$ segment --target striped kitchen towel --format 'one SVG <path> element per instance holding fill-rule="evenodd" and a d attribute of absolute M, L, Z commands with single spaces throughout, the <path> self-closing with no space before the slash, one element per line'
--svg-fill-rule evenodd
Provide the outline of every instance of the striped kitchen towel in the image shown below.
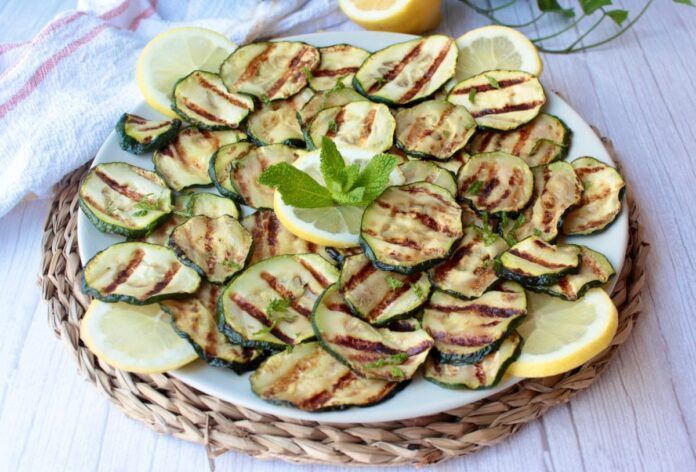
<path fill-rule="evenodd" d="M 338 26 L 346 21 L 339 12 L 336 0 L 238 0 L 234 1 L 122 0 L 81 0 L 77 11 L 62 13 L 41 30 L 32 41 L 0 44 L 0 217 L 28 195 L 49 196 L 52 186 L 63 176 L 93 157 L 121 114 L 132 108 L 142 100 L 134 79 L 135 64 L 140 51 L 152 36 L 171 27 L 187 25 L 203 26 L 222 32 L 240 45 L 258 38 L 304 33 Z"/>

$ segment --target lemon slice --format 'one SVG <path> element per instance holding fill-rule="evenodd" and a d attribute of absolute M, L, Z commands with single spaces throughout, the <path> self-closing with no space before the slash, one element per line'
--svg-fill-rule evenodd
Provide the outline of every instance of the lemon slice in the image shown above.
<path fill-rule="evenodd" d="M 386 31 L 405 33 L 419 34 L 434 28 L 438 25 L 441 19 L 440 10 L 440 0 L 340 0 L 339 5 L 343 12 L 355 23 L 369 30 Z"/>
<path fill-rule="evenodd" d="M 237 45 L 222 35 L 212 30 L 198 27 L 181 27 L 168 30 L 158 35 L 147 44 L 141 53 L 137 62 L 136 77 L 137 83 L 144 98 L 150 106 L 165 115 L 176 118 L 177 116 L 171 109 L 172 90 L 176 82 L 194 70 L 203 70 L 217 73 L 222 62 L 236 49 Z"/>
<path fill-rule="evenodd" d="M 514 29 L 501 26 L 493 25 L 479 28 L 469 31 L 457 39 L 456 43 L 459 49 L 459 53 L 455 76 L 456 80 L 460 81 L 486 71 L 499 69 L 506 70 L 520 70 L 538 76 L 542 73 L 543 66 L 536 47 L 526 36 Z"/>
<path fill-rule="evenodd" d="M 88 348 L 103 361 L 116 368 L 134 373 L 160 373 L 178 368 L 195 360 L 198 356 L 189 343 L 177 335 L 171 326 L 169 316 L 161 310 L 158 303 L 140 306 L 123 303 L 106 303 L 95 299 L 90 304 L 81 322 L 80 329 L 80 336 Z"/>
<path fill-rule="evenodd" d="M 616 332 L 618 323 L 617 309 L 606 292 L 600 288 L 595 288 L 588 291 L 584 297 L 572 303 L 552 296 L 527 292 L 528 310 L 527 317 L 517 330 L 524 340 L 521 356 L 511 366 L 508 373 L 521 377 L 543 377 L 566 372 L 583 364 L 608 347 Z"/>
<path fill-rule="evenodd" d="M 274 209 L 279 220 L 283 226 L 298 237 L 319 245 L 335 247 L 349 247 L 358 245 L 361 219 L 365 208 L 354 206 L 340 206 L 321 208 L 297 208 L 287 205 L 282 199 L 280 194 L 277 190 L 274 195 Z M 311 175 L 317 181 L 324 186 L 324 180 L 320 168 L 320 150 L 307 153 L 296 160 L 293 165 Z M 347 165 L 358 163 L 362 168 L 373 158 L 374 152 L 356 148 L 340 147 L 340 151 Z M 403 183 L 404 179 L 401 172 L 397 167 L 390 176 L 390 184 L 395 185 Z"/>

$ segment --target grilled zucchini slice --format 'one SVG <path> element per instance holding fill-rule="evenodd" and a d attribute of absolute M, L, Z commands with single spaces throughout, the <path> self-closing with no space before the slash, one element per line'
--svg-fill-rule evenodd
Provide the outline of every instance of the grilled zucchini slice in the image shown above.
<path fill-rule="evenodd" d="M 531 236 L 516 244 L 496 259 L 495 266 L 496 273 L 503 278 L 516 281 L 528 287 L 551 285 L 557 283 L 563 276 L 577 272 L 580 268 L 581 256 L 579 247 L 574 245 L 553 245 L 536 236 Z"/>
<path fill-rule="evenodd" d="M 339 248 L 331 247 L 327 247 L 326 250 L 327 254 L 334 260 L 339 268 L 342 267 L 345 261 L 348 257 L 360 254 L 363 254 L 363 250 L 361 246 L 356 246 L 354 247 Z"/>
<path fill-rule="evenodd" d="M 524 208 L 532 197 L 534 184 L 533 174 L 527 164 L 520 158 L 501 152 L 493 152 L 474 155 L 460 170 L 458 174 L 459 197 L 468 201 L 477 211 L 486 213 L 515 212 Z"/>
<path fill-rule="evenodd" d="M 483 130 L 475 134 L 471 141 L 469 149 L 472 154 L 499 151 L 508 153 L 521 158 L 531 167 L 545 165 L 564 158 L 569 148 L 572 133 L 562 120 L 555 116 L 545 113 L 540 113 L 535 119 L 515 130 L 504 132 L 492 130 Z"/>
<path fill-rule="evenodd" d="M 302 42 L 277 41 L 279 42 L 261 42 L 248 44 L 237 49 L 223 62 L 220 68 L 220 75 L 225 85 L 230 92 L 237 92 L 252 95 L 264 101 L 278 100 L 287 98 L 295 94 L 305 87 L 307 83 L 307 71 L 312 71 L 318 66 L 320 59 L 319 51 L 314 47 Z"/>
<path fill-rule="evenodd" d="M 533 287 L 532 290 L 546 293 L 552 295 L 557 296 L 569 301 L 574 301 L 582 298 L 587 291 L 591 288 L 603 285 L 615 274 L 615 270 L 605 256 L 584 246 L 579 246 L 580 250 L 581 260 L 580 268 L 577 274 L 573 274 L 565 275 L 555 284 L 548 286 Z"/>
<path fill-rule="evenodd" d="M 235 344 L 266 349 L 281 349 L 288 345 L 296 345 L 308 340 L 314 336 L 309 318 L 316 300 L 326 287 L 334 283 L 338 278 L 338 272 L 332 264 L 317 254 L 305 254 L 301 255 L 282 255 L 263 260 L 249 267 L 228 285 L 220 299 L 218 306 L 218 317 L 219 329 Z"/>
<path fill-rule="evenodd" d="M 196 271 L 182 264 L 170 248 L 142 242 L 123 242 L 112 245 L 98 253 L 87 262 L 83 274 L 83 292 L 104 302 L 125 302 L 139 305 L 151 303 L 163 299 L 186 295 L 196 292 L 200 283 L 200 278 Z"/>
<path fill-rule="evenodd" d="M 346 44 L 338 44 L 318 49 L 321 57 L 319 65 L 311 74 L 309 85 L 313 90 L 318 91 L 329 90 L 337 86 L 339 81 L 343 84 L 350 85 L 355 73 L 370 53 L 362 48 Z"/>
<path fill-rule="evenodd" d="M 435 345 L 440 363 L 459 365 L 466 364 L 474 364 L 481 361 L 486 356 L 497 349 L 507 336 L 511 334 L 526 314 L 527 304 L 525 292 L 519 284 L 508 282 L 496 290 L 487 292 L 477 299 L 463 300 L 441 291 L 435 291 L 424 311 L 422 323 L 423 327 L 435 341 Z"/>
<path fill-rule="evenodd" d="M 458 52 L 456 45 L 451 38 L 441 35 L 434 35 L 393 45 L 372 54 L 365 60 L 353 78 L 353 87 L 362 94 L 374 101 L 382 102 L 395 106 L 401 106 L 421 100 L 433 94 L 454 75 Z"/>
<path fill-rule="evenodd" d="M 564 217 L 570 208 L 574 206 L 581 200 L 582 186 L 572 166 L 565 162 L 555 162 L 548 165 L 534 168 L 535 194 L 532 205 L 524 212 L 524 222 L 516 229 L 511 231 L 516 241 L 520 241 L 532 235 L 536 235 L 548 242 L 555 240 L 558 235 Z"/>
<path fill-rule="evenodd" d="M 207 363 L 216 367 L 227 367 L 239 374 L 256 368 L 263 358 L 263 351 L 231 344 L 223 334 L 218 331 L 217 326 L 216 311 L 217 301 L 222 290 L 219 285 L 203 282 L 197 292 L 193 296 L 177 300 L 164 300 L 159 303 L 162 309 L 170 315 L 173 327 L 176 332 L 190 343 L 198 355 Z"/>
<path fill-rule="evenodd" d="M 419 182 L 400 186 L 389 187 L 365 209 L 361 221 L 360 244 L 375 266 L 383 270 L 394 271 L 404 274 L 409 274 L 427 269 L 447 258 L 463 234 L 461 219 L 461 210 L 451 194 L 443 188 L 427 182 Z"/>
<path fill-rule="evenodd" d="M 321 142 L 323 136 L 329 137 L 339 146 L 351 146 L 370 150 L 376 153 L 388 150 L 392 145 L 395 126 L 395 120 L 387 106 L 366 101 L 351 102 L 343 106 L 326 109 L 317 114 L 306 131 L 306 139 L 309 149 L 316 149 Z"/>
<path fill-rule="evenodd" d="M 529 73 L 520 71 L 492 70 L 466 79 L 458 83 L 450 92 L 448 102 L 467 108 L 480 127 L 502 130 L 509 130 L 514 129 L 531 121 L 538 115 L 546 100 L 545 92 L 538 79 Z"/>
<path fill-rule="evenodd" d="M 415 331 L 422 328 L 420 322 L 417 318 L 410 317 L 412 318 L 397 319 L 391 322 L 386 326 L 390 331 L 399 332 L 410 332 Z"/>
<path fill-rule="evenodd" d="M 214 218 L 202 215 L 190 217 L 185 223 L 174 229 L 170 235 L 169 244 L 183 263 L 193 268 L 202 276 L 214 283 L 225 283 L 237 273 L 243 269 L 250 255 L 253 241 L 250 233 L 235 219 L 227 214 Z"/>
<path fill-rule="evenodd" d="M 477 390 L 491 388 L 497 385 L 503 377 L 508 368 L 517 358 L 521 352 L 522 344 L 522 338 L 514 331 L 504 340 L 496 351 L 489 354 L 479 361 L 473 364 L 454 365 L 443 363 L 436 354 L 431 355 L 425 363 L 424 374 L 425 379 L 445 388 Z"/>
<path fill-rule="evenodd" d="M 254 108 L 254 100 L 247 95 L 228 92 L 218 74 L 197 69 L 178 81 L 174 87 L 172 109 L 185 120 L 201 128 L 211 130 L 222 130 L 236 128 Z"/>
<path fill-rule="evenodd" d="M 471 156 L 465 150 L 461 150 L 455 153 L 453 157 L 446 161 L 432 161 L 433 163 L 446 170 L 447 170 L 456 176 L 460 168 L 466 164 L 470 160 Z"/>
<path fill-rule="evenodd" d="M 236 143 L 220 150 L 216 159 L 222 159 L 222 162 L 229 160 L 229 179 L 230 185 L 226 189 L 231 197 L 252 208 L 273 208 L 273 197 L 274 191 L 271 187 L 261 184 L 258 180 L 260 176 L 268 167 L 281 162 L 292 163 L 298 156 L 298 150 L 287 145 L 279 144 L 258 147 L 250 146 L 245 143 Z M 220 158 L 221 152 L 226 155 Z M 230 193 L 229 189 L 233 189 Z"/>
<path fill-rule="evenodd" d="M 85 214 L 98 230 L 103 232 L 114 233 L 130 237 L 139 237 L 149 234 L 160 224 L 169 217 L 172 211 L 171 194 L 163 179 L 153 172 L 122 162 L 112 162 L 98 165 L 91 169 L 79 188 L 79 204 Z"/>
<path fill-rule="evenodd" d="M 254 242 L 253 252 L 251 256 L 250 263 L 252 264 L 274 256 L 292 254 L 316 253 L 329 260 L 330 257 L 323 247 L 295 236 L 280 223 L 273 210 L 269 209 L 261 209 L 244 218 L 241 223 L 252 235 Z"/>
<path fill-rule="evenodd" d="M 350 310 L 339 293 L 338 285 L 334 284 L 325 291 L 317 302 L 312 317 L 312 326 L 317 337 L 327 351 L 359 375 L 366 378 L 394 381 L 401 381 L 410 379 L 425 360 L 435 341 L 423 330 L 393 332 L 386 328 L 375 328 L 368 323 L 350 314 Z"/>
<path fill-rule="evenodd" d="M 425 273 L 406 275 L 381 271 L 374 267 L 370 260 L 363 253 L 346 258 L 343 264 L 339 280 L 339 290 L 348 305 L 355 314 L 375 326 L 382 326 L 398 318 L 406 317 L 420 308 L 428 300 L 431 285 Z"/>
<path fill-rule="evenodd" d="M 260 398 L 271 403 L 292 406 L 302 410 L 314 412 L 371 406 L 389 398 L 401 390 L 406 383 L 390 382 L 382 380 L 361 378 L 326 352 L 318 342 L 308 342 L 269 357 L 250 377 L 251 389 Z"/>
<path fill-rule="evenodd" d="M 412 107 L 402 109 L 395 115 L 396 125 L 395 141 L 397 146 L 409 155 L 425 159 L 447 160 L 466 145 L 476 129 L 476 122 L 464 107 L 454 105 L 442 100 L 429 100 Z"/>
<path fill-rule="evenodd" d="M 439 166 L 432 162 L 416 160 L 411 160 L 398 165 L 404 177 L 404 183 L 427 182 L 437 185 L 445 189 L 454 196 L 457 192 L 457 183 L 453 174 L 447 170 Z"/>
<path fill-rule="evenodd" d="M 475 226 L 467 226 L 464 230 L 464 236 L 450 258 L 446 261 L 430 270 L 429 275 L 431 281 L 435 287 L 458 297 L 469 298 L 479 297 L 498 280 L 493 265 L 494 259 L 508 249 L 507 243 L 500 237 L 493 235 L 484 235 L 481 229 Z"/>
<path fill-rule="evenodd" d="M 605 229 L 613 222 L 621 211 L 623 190 L 625 186 L 624 180 L 616 169 L 603 163 L 592 157 L 583 157 L 570 162 L 584 187 L 578 207 L 569 212 L 563 226 L 563 232 L 568 235 L 581 234 L 591 234 Z"/>
<path fill-rule="evenodd" d="M 167 219 L 150 233 L 145 236 L 134 238 L 129 238 L 129 240 L 144 242 L 167 246 L 171 232 L 173 229 L 186 221 L 190 215 L 187 208 L 192 194 L 188 193 L 183 193 L 174 196 L 173 201 L 173 211 L 169 218 Z"/>
<path fill-rule="evenodd" d="M 240 135 L 238 131 L 216 131 L 200 130 L 194 127 L 183 128 L 172 143 L 156 151 L 153 156 L 154 167 L 158 174 L 162 176 L 170 188 L 179 191 L 190 186 L 206 186 L 212 183 L 211 179 L 208 173 L 208 165 L 212 154 L 221 146 L 230 143 L 239 141 Z"/>
<path fill-rule="evenodd" d="M 210 193 L 203 192 L 191 195 L 187 204 L 187 213 L 191 216 L 203 215 L 212 218 L 216 218 L 225 215 L 235 218 L 239 218 L 239 209 L 237 205 L 233 200 Z"/>
<path fill-rule="evenodd" d="M 260 146 L 271 144 L 285 144 L 298 147 L 305 147 L 304 136 L 297 117 L 297 113 L 314 94 L 310 89 L 304 89 L 293 97 L 264 104 L 250 115 L 246 124 L 247 133 L 253 142 Z"/>
<path fill-rule="evenodd" d="M 255 145 L 249 142 L 240 141 L 220 147 L 210 158 L 208 172 L 211 179 L 217 190 L 224 196 L 233 198 L 237 200 L 241 200 L 238 191 L 230 179 L 231 163 L 242 159 L 251 152 L 256 149 Z"/>
<path fill-rule="evenodd" d="M 117 123 L 115 128 L 119 138 L 119 143 L 121 148 L 126 151 L 135 154 L 141 154 L 151 152 L 168 144 L 173 140 L 178 132 L 181 125 L 181 121 L 177 119 L 161 121 L 155 120 L 148 120 L 137 115 L 124 113 Z"/>
<path fill-rule="evenodd" d="M 368 101 L 365 97 L 361 95 L 352 88 L 344 87 L 334 90 L 329 90 L 314 94 L 311 99 L 307 102 L 297 114 L 297 118 L 301 125 L 306 125 L 310 123 L 318 113 L 326 109 L 345 105 L 349 103 L 361 101 Z"/>

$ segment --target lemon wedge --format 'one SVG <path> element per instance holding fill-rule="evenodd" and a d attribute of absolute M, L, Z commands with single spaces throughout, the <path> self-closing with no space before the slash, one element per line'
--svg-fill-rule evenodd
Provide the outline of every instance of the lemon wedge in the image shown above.
<path fill-rule="evenodd" d="M 522 352 L 516 361 L 510 366 L 509 373 L 519 377 L 543 377 L 559 374 L 578 367 L 591 359 L 608 347 L 616 332 L 618 323 L 618 312 L 609 295 L 601 288 L 594 288 L 589 290 L 583 298 L 572 302 L 548 295 L 527 292 L 528 312 L 527 317 L 517 330 L 524 340 Z"/>
<path fill-rule="evenodd" d="M 494 25 L 479 28 L 469 31 L 456 40 L 459 52 L 455 75 L 456 82 L 490 70 L 520 70 L 538 76 L 542 73 L 543 65 L 536 46 L 524 35 L 515 29 Z"/>
<path fill-rule="evenodd" d="M 176 334 L 170 323 L 169 317 L 156 303 L 141 306 L 122 303 L 106 303 L 95 299 L 90 304 L 80 324 L 80 336 L 87 347 L 104 362 L 118 369 L 138 373 L 159 373 L 175 369 L 194 361 L 198 356 L 190 344 Z"/>
<path fill-rule="evenodd" d="M 339 5 L 343 12 L 355 23 L 369 30 L 398 32 L 403 33 L 419 34 L 432 29 L 438 25 L 441 19 L 440 8 L 441 0 L 340 0 Z"/>
<path fill-rule="evenodd" d="M 172 90 L 176 82 L 194 70 L 202 70 L 217 73 L 222 62 L 236 49 L 237 45 L 222 35 L 212 30 L 199 27 L 181 27 L 168 30 L 158 35 L 147 44 L 141 53 L 137 62 L 136 75 L 137 84 L 147 103 L 153 108 L 165 115 L 175 118 L 178 116 L 171 109 Z"/>

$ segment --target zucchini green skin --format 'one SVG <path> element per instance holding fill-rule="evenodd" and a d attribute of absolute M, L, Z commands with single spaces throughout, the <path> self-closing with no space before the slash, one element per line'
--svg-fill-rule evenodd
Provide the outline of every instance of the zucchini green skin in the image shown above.
<path fill-rule="evenodd" d="M 500 346 L 516 329 L 526 318 L 526 316 L 521 316 L 510 322 L 507 330 L 500 338 L 477 351 L 468 355 L 451 354 L 447 354 L 436 351 L 441 363 L 456 365 L 473 364 L 481 361 L 488 355 L 496 351 Z"/>
<path fill-rule="evenodd" d="M 494 267 L 497 275 L 501 278 L 517 282 L 527 288 L 533 289 L 542 286 L 555 284 L 566 275 L 577 273 L 581 264 L 576 267 L 571 267 L 557 273 L 537 276 L 524 276 L 514 272 L 504 267 L 499 258 L 496 258 L 494 262 Z"/>
<path fill-rule="evenodd" d="M 178 133 L 182 123 L 180 119 L 172 119 L 170 129 L 160 134 L 149 143 L 141 143 L 127 134 L 125 130 L 125 126 L 129 113 L 124 113 L 117 122 L 115 129 L 119 138 L 119 143 L 122 150 L 138 155 L 151 152 L 161 148 L 167 145 L 175 138 Z"/>
<path fill-rule="evenodd" d="M 78 204 L 88 219 L 100 232 L 118 234 L 130 238 L 138 238 L 147 236 L 163 223 L 170 218 L 171 213 L 164 214 L 159 218 L 155 220 L 142 229 L 138 230 L 131 229 L 105 222 L 101 220 L 86 206 L 80 198 Z"/>
<path fill-rule="evenodd" d="M 261 354 L 247 363 L 239 362 L 231 362 L 220 358 L 207 355 L 204 349 L 199 344 L 194 341 L 188 333 L 178 328 L 174 321 L 172 313 L 170 309 L 164 305 L 160 305 L 163 311 L 172 317 L 170 324 L 176 333 L 190 344 L 201 359 L 211 366 L 218 367 L 228 368 L 241 375 L 246 372 L 254 370 L 259 366 L 266 356 Z"/>
<path fill-rule="evenodd" d="M 511 364 L 518 358 L 522 351 L 524 341 L 520 336 L 520 340 L 512 355 L 501 364 L 495 378 L 490 384 L 481 386 L 477 388 L 472 388 L 464 384 L 442 382 L 424 374 L 424 377 L 427 381 L 444 388 L 459 390 L 459 389 L 474 390 L 485 390 L 493 388 L 499 384 Z M 439 353 L 435 352 L 433 353 L 434 359 L 438 359 Z"/>
<path fill-rule="evenodd" d="M 209 162 L 208 171 L 210 177 L 215 187 L 221 195 L 232 199 L 239 205 L 244 203 L 242 198 L 237 192 L 233 192 L 221 185 L 216 175 L 215 168 L 215 162 L 217 158 L 219 151 L 223 148 L 218 148 L 212 155 Z M 245 141 L 238 141 L 241 142 L 247 142 Z"/>
<path fill-rule="evenodd" d="M 334 260 L 338 268 L 342 268 L 344 262 L 347 257 L 358 254 L 362 253 L 362 247 L 358 246 L 354 248 L 343 248 L 339 249 L 332 247 L 326 247 L 325 250 L 328 255 Z M 341 251 L 346 251 L 346 253 L 342 253 Z M 353 249 L 353 251 L 350 250 Z"/>
<path fill-rule="evenodd" d="M 158 295 L 151 297 L 146 300 L 142 301 L 132 296 L 117 294 L 101 295 L 98 290 L 88 285 L 83 271 L 81 278 L 81 289 L 84 294 L 104 302 L 109 303 L 123 302 L 134 305 L 145 305 L 157 302 L 162 300 L 169 299 L 185 298 L 191 295 L 190 293 L 179 293 Z"/>
<path fill-rule="evenodd" d="M 365 241 L 360 235 L 359 242 L 365 254 L 379 270 L 386 271 L 391 271 L 407 275 L 425 271 L 447 260 L 452 254 L 461 238 L 454 241 L 454 242 L 445 256 L 441 258 L 433 259 L 411 266 L 402 266 L 387 264 L 380 261 L 379 260 L 367 241 Z"/>
<path fill-rule="evenodd" d="M 246 131 L 250 141 L 258 146 L 263 146 L 273 144 L 281 144 L 297 148 L 304 148 L 306 144 L 305 139 L 295 138 L 290 138 L 277 143 L 269 143 L 262 140 L 255 136 L 251 130 L 246 126 Z"/>

